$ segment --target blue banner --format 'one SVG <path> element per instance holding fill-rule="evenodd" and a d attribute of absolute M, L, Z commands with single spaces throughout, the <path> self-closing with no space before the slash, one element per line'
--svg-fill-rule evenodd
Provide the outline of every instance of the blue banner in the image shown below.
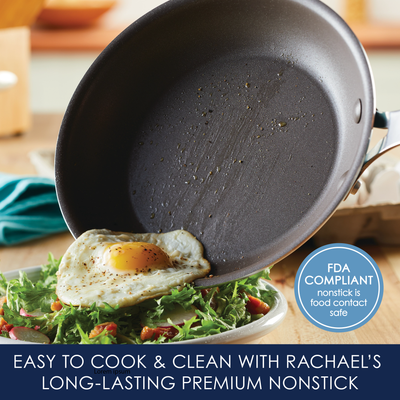
<path fill-rule="evenodd" d="M 1 345 L 1 379 L 2 397 L 39 395 L 43 399 L 72 399 L 87 399 L 88 394 L 115 395 L 158 395 L 165 399 L 175 399 L 179 396 L 189 395 L 191 399 L 220 399 L 223 393 L 235 398 L 255 395 L 258 399 L 274 396 L 280 399 L 298 399 L 299 394 L 308 399 L 344 399 L 378 396 L 397 392 L 398 367 L 397 363 L 400 358 L 400 345 L 103 345 Z"/>

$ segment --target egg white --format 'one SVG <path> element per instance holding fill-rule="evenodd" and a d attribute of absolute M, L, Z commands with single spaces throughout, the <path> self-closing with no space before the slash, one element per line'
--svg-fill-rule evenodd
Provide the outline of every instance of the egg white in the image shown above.
<path fill-rule="evenodd" d="M 180 230 L 159 234 L 151 233 L 137 234 L 131 233 L 115 232 L 105 229 L 93 229 L 82 234 L 68 249 L 63 257 L 57 274 L 58 280 L 56 288 L 56 294 L 61 301 L 69 305 L 88 307 L 95 303 L 99 306 L 103 306 L 105 302 L 114 307 L 118 305 L 122 307 L 135 305 L 147 299 L 158 297 L 170 293 L 172 288 L 182 286 L 208 274 L 210 270 L 210 264 L 203 256 L 203 246 L 193 235 L 186 231 Z M 143 242 L 155 244 L 163 250 L 169 257 L 171 263 L 162 269 L 157 268 L 147 271 L 133 272 L 114 268 L 104 262 L 104 255 L 111 243 L 121 243 L 124 242 Z"/>

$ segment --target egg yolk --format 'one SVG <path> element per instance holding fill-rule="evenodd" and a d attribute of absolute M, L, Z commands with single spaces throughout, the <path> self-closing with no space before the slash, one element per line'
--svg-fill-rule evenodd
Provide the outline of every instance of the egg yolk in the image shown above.
<path fill-rule="evenodd" d="M 165 269 L 173 266 L 168 256 L 161 248 L 154 244 L 142 242 L 122 242 L 120 243 L 115 243 L 108 246 L 104 254 L 105 263 L 110 266 L 116 269 L 126 271 L 131 271 L 137 273 L 143 273 L 150 272 L 154 270 Z"/>

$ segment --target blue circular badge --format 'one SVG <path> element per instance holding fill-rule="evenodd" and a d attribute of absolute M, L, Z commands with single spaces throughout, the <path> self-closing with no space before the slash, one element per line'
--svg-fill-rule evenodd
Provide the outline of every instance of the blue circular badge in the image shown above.
<path fill-rule="evenodd" d="M 334 332 L 345 332 L 355 330 L 370 320 L 379 308 L 383 294 L 383 281 L 379 268 L 373 259 L 364 251 L 357 247 L 346 244 L 331 244 L 319 248 L 311 253 L 302 263 L 296 275 L 295 284 L 295 295 L 297 303 L 304 316 L 312 323 L 322 329 Z"/>

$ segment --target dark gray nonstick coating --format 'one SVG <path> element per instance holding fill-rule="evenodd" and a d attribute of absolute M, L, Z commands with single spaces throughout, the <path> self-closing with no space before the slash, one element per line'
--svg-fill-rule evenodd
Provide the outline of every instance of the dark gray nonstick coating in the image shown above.
<path fill-rule="evenodd" d="M 329 217 L 351 188 L 361 166 L 368 145 L 374 113 L 373 86 L 366 57 L 356 37 L 339 17 L 319 1 L 273 0 L 191 0 L 168 2 L 134 23 L 107 47 L 89 70 L 75 92 L 67 111 L 60 131 L 56 155 L 56 188 L 62 212 L 74 237 L 91 228 L 106 228 L 119 231 L 144 232 L 164 232 L 185 228 L 203 243 L 206 257 L 211 261 L 214 278 L 196 282 L 200 284 L 214 284 L 248 275 L 283 258 L 307 240 Z"/>

